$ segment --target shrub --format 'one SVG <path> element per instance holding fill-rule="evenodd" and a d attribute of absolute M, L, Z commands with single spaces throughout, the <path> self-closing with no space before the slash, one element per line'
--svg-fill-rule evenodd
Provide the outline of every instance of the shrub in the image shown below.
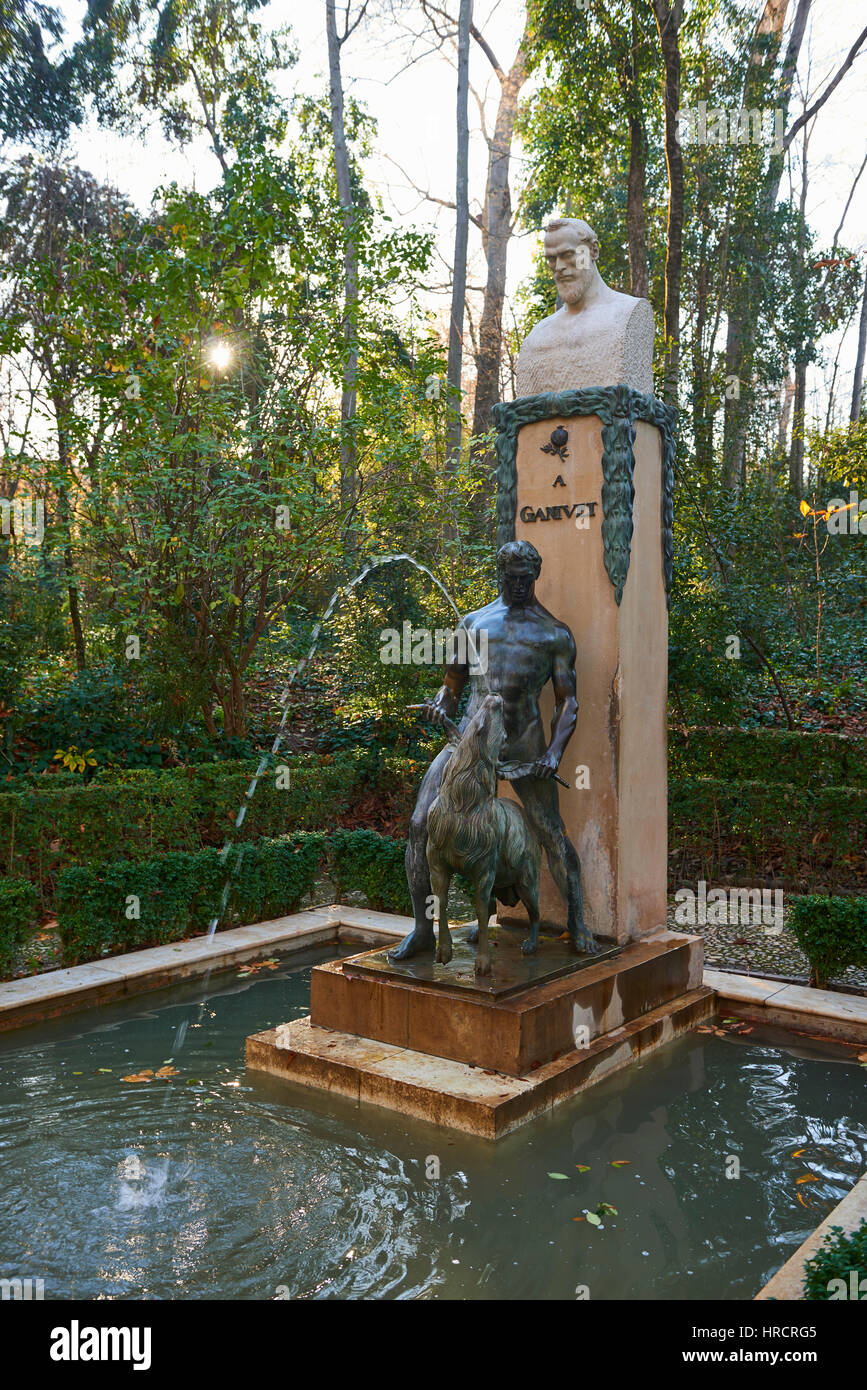
<path fill-rule="evenodd" d="M 808 895 L 793 900 L 790 908 L 789 923 L 799 945 L 809 959 L 811 970 L 811 984 L 819 988 L 851 966 L 867 966 L 867 897 L 836 897 L 820 895 Z"/>
<path fill-rule="evenodd" d="M 55 777 L 12 791 L 0 791 L 0 843 L 3 847 L 2 869 L 9 874 L 25 875 L 40 886 L 44 907 L 51 907 L 57 874 L 71 864 L 91 867 L 123 858 L 132 862 L 174 851 L 192 851 L 222 844 L 231 827 L 233 839 L 249 841 L 307 829 L 329 828 L 349 808 L 375 764 L 368 750 L 355 750 L 338 756 L 289 759 L 290 784 L 288 790 L 278 787 L 273 764 L 259 782 L 240 829 L 234 829 L 239 806 L 244 802 L 257 765 L 228 762 L 161 771 L 142 769 L 100 774 L 87 784 L 70 784 Z"/>
<path fill-rule="evenodd" d="M 845 786 L 867 789 L 867 763 L 863 740 L 831 733 L 728 729 L 671 730 L 669 734 L 669 774 L 677 778 L 706 777 L 768 783 L 784 783 L 794 787 Z"/>
<path fill-rule="evenodd" d="M 851 1271 L 855 1272 L 857 1281 L 855 1296 L 859 1298 L 865 1297 L 860 1291 L 861 1280 L 867 1280 L 867 1219 L 863 1219 L 857 1229 L 849 1235 L 844 1234 L 842 1227 L 834 1226 L 825 1237 L 823 1244 L 805 1264 L 803 1291 L 805 1300 L 831 1300 L 852 1297 Z M 844 1289 L 838 1284 L 833 1292 L 828 1288 L 832 1280 L 842 1280 Z"/>
<path fill-rule="evenodd" d="M 378 834 L 370 830 L 338 830 L 330 836 L 331 871 L 336 887 L 336 899 L 341 902 L 349 890 L 363 891 L 374 910 L 410 913 L 412 909 L 406 878 L 404 859 L 406 847 L 405 841 Z"/>
<path fill-rule="evenodd" d="M 163 944 L 206 931 L 214 918 L 220 915 L 222 927 L 265 920 L 292 912 L 314 885 L 326 838 L 317 834 L 301 835 L 235 847 L 237 857 L 224 863 L 218 850 L 211 848 L 194 853 L 170 853 L 140 862 L 118 861 L 97 867 L 73 866 L 61 872 L 58 884 L 58 924 L 67 964 L 142 947 Z M 221 913 L 222 892 L 230 871 L 232 876 L 226 909 Z"/>
<path fill-rule="evenodd" d="M 17 949 L 24 940 L 36 916 L 39 896 L 36 887 L 26 880 L 18 878 L 0 879 L 0 976 L 8 976 L 14 964 Z"/>
<path fill-rule="evenodd" d="M 669 835 L 672 852 L 670 868 L 674 880 L 682 881 L 695 877 L 717 882 L 733 873 L 755 880 L 770 877 L 794 890 L 812 880 L 828 885 L 865 883 L 864 845 L 867 840 L 867 791 L 846 787 L 795 787 L 782 784 L 704 778 L 700 779 L 671 778 L 669 784 Z"/>

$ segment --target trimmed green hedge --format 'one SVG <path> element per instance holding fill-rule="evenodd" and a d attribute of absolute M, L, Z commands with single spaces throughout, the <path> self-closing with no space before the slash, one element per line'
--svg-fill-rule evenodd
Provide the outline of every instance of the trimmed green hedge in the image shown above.
<path fill-rule="evenodd" d="M 70 866 L 94 867 L 119 861 L 142 862 L 164 854 L 219 848 L 227 837 L 247 843 L 304 830 L 329 831 L 367 795 L 381 800 L 393 825 L 407 822 L 426 762 L 381 754 L 373 747 L 325 756 L 280 759 L 259 782 L 240 831 L 234 825 L 257 764 L 224 762 L 168 770 L 150 769 L 104 772 L 85 785 L 50 779 L 0 793 L 0 873 L 37 884 L 43 909 L 54 910 L 58 876 Z M 775 882 L 797 892 L 817 883 L 830 890 L 867 886 L 867 791 L 859 787 L 821 785 L 829 769 L 864 778 L 851 741 L 832 736 L 725 731 L 691 736 L 690 759 L 701 765 L 701 750 L 724 753 L 722 776 L 671 778 L 669 796 L 670 874 L 675 883 L 702 877 L 711 883 L 733 879 Z M 741 757 L 750 764 L 750 749 L 776 750 L 769 760 L 775 772 L 793 763 L 800 747 L 798 767 L 818 770 L 806 786 L 773 780 L 739 781 L 734 775 Z M 371 883 L 371 900 L 398 902 L 384 881 Z M 277 787 L 277 770 L 289 766 L 290 788 Z M 673 766 L 680 757 L 673 740 Z"/>
<path fill-rule="evenodd" d="M 215 848 L 192 853 L 173 852 L 142 862 L 121 861 L 94 867 L 72 866 L 61 873 L 58 884 L 58 924 L 67 965 L 111 953 L 166 943 L 206 931 L 220 911 L 223 890 L 230 869 L 233 874 L 229 898 L 222 919 L 222 927 L 267 920 L 292 912 L 313 888 L 327 839 L 323 834 L 309 833 L 239 846 L 227 864 Z"/>
<path fill-rule="evenodd" d="M 840 1226 L 832 1227 L 817 1251 L 805 1264 L 803 1291 L 805 1300 L 813 1301 L 826 1300 L 830 1301 L 855 1298 L 862 1300 L 867 1296 L 867 1289 L 861 1290 L 861 1281 L 867 1281 L 867 1218 L 855 1230 L 846 1236 Z M 838 1284 L 832 1292 L 828 1287 L 832 1280 L 843 1280 L 843 1288 Z M 854 1270 L 857 1282 L 853 1291 L 851 1272 Z"/>
<path fill-rule="evenodd" d="M 407 914 L 413 912 L 406 879 L 405 862 L 406 841 L 380 835 L 373 831 L 364 829 L 351 831 L 338 830 L 329 837 L 330 872 L 335 884 L 338 902 L 343 900 L 349 890 L 363 891 L 371 907 L 375 910 Z"/>
<path fill-rule="evenodd" d="M 811 970 L 811 983 L 819 988 L 851 966 L 867 967 L 867 897 L 836 897 L 821 895 L 808 895 L 792 900 L 788 921 L 799 945 L 809 959 Z"/>
<path fill-rule="evenodd" d="M 70 864 L 91 866 L 116 860 L 143 861 L 160 854 L 222 845 L 225 838 L 248 841 L 299 830 L 329 828 L 353 803 L 374 775 L 397 781 L 401 774 L 397 767 L 380 772 L 379 760 L 364 749 L 313 759 L 279 759 L 259 781 L 240 830 L 235 828 L 236 818 L 256 770 L 256 764 L 209 764 L 168 771 L 135 769 L 75 786 L 40 786 L 13 792 L 0 792 L 0 871 L 12 876 L 24 876 L 40 886 L 44 907 L 51 907 L 58 875 Z M 278 768 L 289 768 L 289 788 L 277 786 Z"/>
<path fill-rule="evenodd" d="M 35 886 L 24 878 L 0 879 L 0 976 L 10 974 L 14 963 L 17 949 L 26 937 L 37 915 L 39 895 Z"/>
<path fill-rule="evenodd" d="M 674 778 L 704 777 L 786 784 L 793 787 L 843 786 L 867 789 L 867 752 L 864 740 L 828 733 L 770 730 L 711 729 L 673 730 L 669 734 L 668 764 L 670 776 Z"/>
<path fill-rule="evenodd" d="M 735 875 L 760 881 L 769 877 L 795 891 L 813 881 L 829 886 L 867 883 L 867 792 L 849 787 L 817 787 L 813 789 L 758 782 L 674 778 L 669 782 L 669 813 L 670 873 L 678 883 L 699 877 L 714 883 Z"/>

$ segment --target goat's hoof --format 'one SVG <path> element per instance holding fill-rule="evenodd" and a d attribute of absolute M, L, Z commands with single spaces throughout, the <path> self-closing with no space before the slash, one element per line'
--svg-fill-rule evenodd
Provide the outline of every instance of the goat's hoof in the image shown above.
<path fill-rule="evenodd" d="M 522 944 L 522 953 L 527 956 L 536 954 L 538 949 L 538 942 L 528 937 Z"/>
<path fill-rule="evenodd" d="M 491 962 L 490 957 L 477 957 L 475 964 L 475 974 L 479 976 L 486 976 L 491 974 Z"/>
<path fill-rule="evenodd" d="M 466 940 L 467 940 L 468 944 L 475 945 L 478 943 L 479 935 L 479 928 L 477 924 L 469 929 Z"/>

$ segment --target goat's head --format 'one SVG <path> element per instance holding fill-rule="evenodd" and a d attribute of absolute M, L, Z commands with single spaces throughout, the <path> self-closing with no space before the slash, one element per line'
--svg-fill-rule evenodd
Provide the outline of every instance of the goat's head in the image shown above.
<path fill-rule="evenodd" d="M 465 737 L 472 734 L 478 749 L 478 756 L 487 762 L 495 764 L 505 738 L 503 698 L 497 694 L 491 694 L 486 697 L 465 731 Z"/>

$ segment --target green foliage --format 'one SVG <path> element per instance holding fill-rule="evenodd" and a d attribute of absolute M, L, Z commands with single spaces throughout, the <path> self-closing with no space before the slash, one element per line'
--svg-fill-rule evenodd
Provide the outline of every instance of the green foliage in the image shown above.
<path fill-rule="evenodd" d="M 57 876 L 67 865 L 96 866 L 123 856 L 135 862 L 172 850 L 188 851 L 222 843 L 229 831 L 238 841 L 333 825 L 365 784 L 373 765 L 369 750 L 353 750 L 343 754 L 278 763 L 260 780 L 240 830 L 233 829 L 256 766 L 225 762 L 164 771 L 133 769 L 125 773 L 105 772 L 86 785 L 63 785 L 54 790 L 55 778 L 20 791 L 0 793 L 0 843 L 4 848 L 2 868 L 8 874 L 23 872 L 40 886 L 44 905 L 50 906 Z M 278 770 L 288 768 L 289 788 L 278 786 Z"/>
<path fill-rule="evenodd" d="M 789 924 L 800 946 L 810 961 L 812 982 L 819 988 L 851 966 L 864 967 L 867 963 L 867 897 L 836 897 L 814 894 L 795 899 L 790 906 Z"/>
<path fill-rule="evenodd" d="M 669 734 L 668 755 L 669 775 L 677 779 L 705 777 L 787 784 L 796 787 L 834 786 L 867 789 L 867 762 L 861 740 L 831 733 L 801 732 L 791 733 L 780 730 L 704 729 L 672 729 Z"/>
<path fill-rule="evenodd" d="M 867 1219 L 862 1219 L 858 1227 L 847 1235 L 840 1226 L 831 1227 L 819 1249 L 805 1262 L 803 1288 L 803 1295 L 806 1300 L 813 1301 L 852 1297 L 851 1271 L 856 1274 L 855 1297 L 862 1300 L 866 1296 L 861 1290 L 861 1280 L 867 1280 Z M 842 1295 L 839 1289 L 832 1293 L 828 1286 L 834 1279 L 843 1281 L 846 1293 Z"/>
<path fill-rule="evenodd" d="M 58 924 L 67 965 L 109 954 L 166 943 L 207 931 L 212 920 L 219 916 L 223 927 L 276 918 L 294 911 L 314 885 L 325 838 L 317 834 L 301 835 L 242 845 L 237 858 L 225 865 L 217 849 L 164 854 L 138 862 L 118 861 L 94 867 L 74 866 L 64 870 L 58 881 Z M 229 872 L 233 875 L 226 909 L 221 913 L 222 890 Z"/>
<path fill-rule="evenodd" d="M 369 830 L 339 830 L 330 836 L 330 870 L 336 886 L 337 901 L 343 901 L 351 889 L 365 893 L 371 909 L 406 914 L 412 911 L 404 864 L 406 841 L 381 835 Z"/>
<path fill-rule="evenodd" d="M 0 879 L 0 977 L 8 975 L 14 963 L 17 948 L 25 939 L 36 918 L 39 894 L 36 886 L 21 878 Z"/>
<path fill-rule="evenodd" d="M 97 90 L 110 74 L 113 50 L 110 39 L 112 6 L 89 2 L 82 38 L 75 45 L 64 45 L 64 26 L 60 8 L 33 0 L 0 0 L 0 134 L 5 140 L 39 142 L 66 136 L 71 126 L 79 125 L 84 115 L 84 96 Z"/>
<path fill-rule="evenodd" d="M 828 787 L 795 787 L 784 784 L 703 778 L 699 780 L 672 778 L 669 783 L 669 812 L 670 874 L 679 882 L 699 878 L 715 883 L 735 875 L 754 883 L 768 877 L 796 892 L 813 882 L 844 886 L 865 882 L 864 844 L 867 839 L 867 791 L 854 788 Z"/>

